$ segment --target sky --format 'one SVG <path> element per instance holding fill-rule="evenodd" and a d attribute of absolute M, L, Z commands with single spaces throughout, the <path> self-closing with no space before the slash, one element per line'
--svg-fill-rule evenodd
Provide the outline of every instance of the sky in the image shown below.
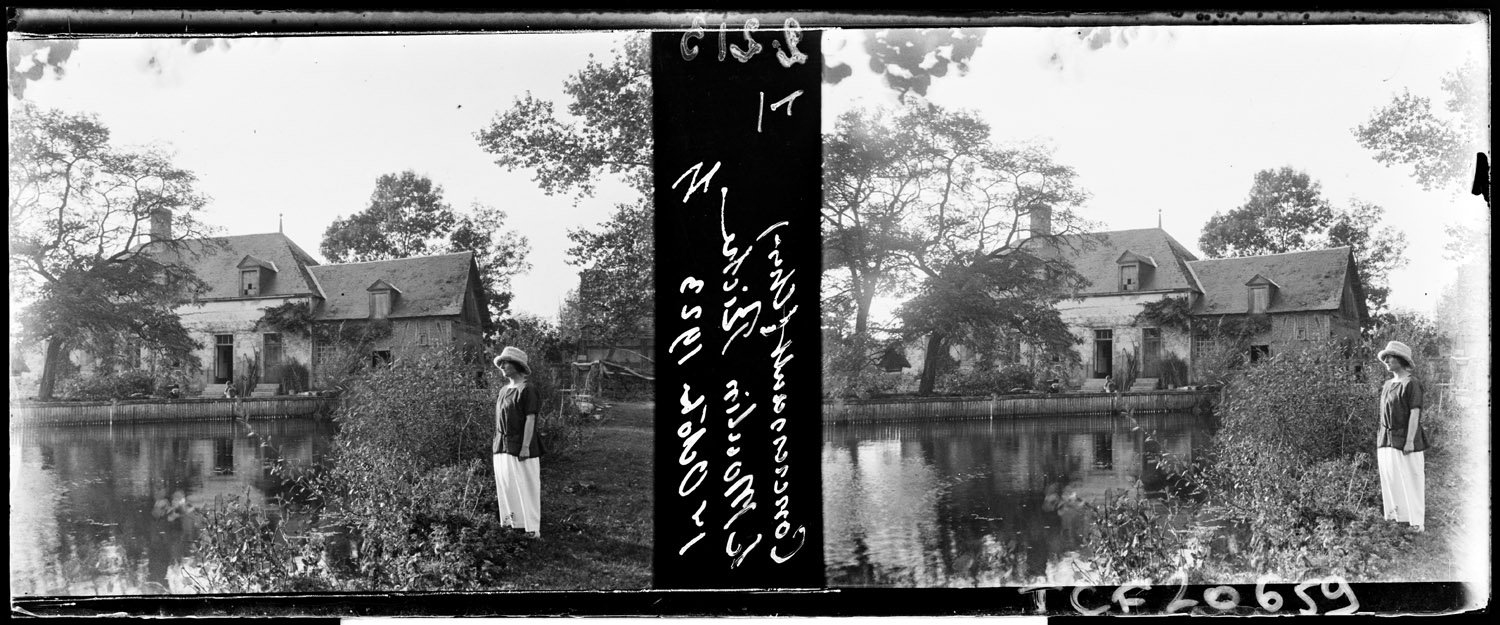
<path fill-rule="evenodd" d="M 1404 168 L 1386 168 L 1358 143 L 1352 131 L 1404 89 L 1444 103 L 1440 78 L 1472 56 L 1486 71 L 1489 57 L 1487 25 L 1217 26 L 1113 27 L 1109 43 L 1095 50 L 1081 41 L 1076 28 L 1002 28 L 989 30 L 964 76 L 954 72 L 933 81 L 927 100 L 946 107 L 975 110 L 990 123 L 998 142 L 1040 140 L 1054 146 L 1056 161 L 1076 168 L 1079 184 L 1093 195 L 1080 214 L 1110 230 L 1156 227 L 1159 213 L 1164 230 L 1202 258 L 1196 242 L 1210 216 L 1244 204 L 1256 171 L 1289 166 L 1303 170 L 1322 185 L 1324 197 L 1343 208 L 1354 197 L 1386 208 L 1385 224 L 1407 235 L 1409 266 L 1391 273 L 1391 307 L 1432 314 L 1441 288 L 1453 280 L 1454 265 L 1443 258 L 1446 225 L 1473 222 L 1488 210 L 1482 198 L 1460 191 L 1424 192 Z M 833 32 L 823 41 L 827 63 L 848 62 L 855 74 L 824 90 L 824 129 L 849 107 L 892 105 L 896 97 L 866 65 L 861 32 Z"/>
<path fill-rule="evenodd" d="M 176 165 L 194 172 L 211 201 L 200 218 L 226 236 L 282 231 L 321 262 L 318 247 L 330 223 L 366 208 L 379 175 L 411 169 L 443 186 L 446 201 L 461 212 L 477 201 L 507 212 L 505 227 L 529 238 L 532 271 L 513 280 L 513 310 L 554 317 L 568 290 L 577 286 L 577 268 L 566 264 L 567 230 L 602 223 L 616 202 L 630 201 L 631 193 L 620 181 L 605 180 L 594 197 L 574 205 L 572 197 L 543 195 L 527 171 L 505 172 L 472 136 L 524 92 L 565 105 L 563 79 L 585 66 L 590 54 L 608 59 L 617 34 L 593 33 L 261 38 L 222 39 L 201 53 L 175 39 L 85 39 L 68 59 L 63 76 L 30 83 L 24 97 L 40 106 L 98 115 L 117 145 L 160 145 L 172 151 Z"/>
<path fill-rule="evenodd" d="M 366 207 L 377 176 L 412 169 L 444 187 L 447 201 L 461 211 L 475 201 L 499 207 L 509 215 L 505 226 L 529 238 L 533 270 L 513 280 L 514 310 L 553 317 L 567 291 L 577 285 L 577 269 L 566 264 L 567 229 L 596 225 L 631 192 L 617 181 L 605 181 L 594 199 L 545 196 L 526 171 L 504 172 L 479 147 L 472 135 L 525 91 L 563 105 L 562 82 L 593 54 L 606 58 L 621 33 L 591 33 L 261 38 L 222 39 L 203 51 L 169 39 L 83 40 L 61 75 L 30 83 L 24 96 L 38 105 L 97 114 L 120 145 L 166 145 L 178 165 L 195 172 L 211 201 L 202 219 L 226 235 L 283 231 L 314 256 L 329 223 Z M 1156 226 L 1159 211 L 1167 232 L 1196 253 L 1201 227 L 1212 214 L 1243 204 L 1255 171 L 1289 165 L 1307 171 L 1337 206 L 1356 198 L 1387 208 L 1386 222 L 1408 236 L 1410 265 L 1392 274 L 1391 306 L 1430 314 L 1453 269 L 1443 257 L 1444 225 L 1471 222 L 1488 209 L 1465 191 L 1423 192 L 1403 168 L 1386 168 L 1356 142 L 1352 130 L 1404 88 L 1443 102 L 1439 78 L 1471 56 L 1487 65 L 1487 29 L 1482 25 L 1231 26 L 1114 27 L 1109 43 L 1095 50 L 1079 40 L 1077 28 L 992 28 L 964 73 L 936 79 L 927 97 L 939 105 L 976 110 L 991 123 L 996 140 L 1042 140 L 1055 147 L 1057 161 L 1077 168 L 1080 184 L 1093 195 L 1082 215 L 1112 230 Z M 865 67 L 859 31 L 834 31 L 824 37 L 824 55 L 854 67 L 854 75 L 824 89 L 824 128 L 849 106 L 893 104 L 895 94 Z"/>

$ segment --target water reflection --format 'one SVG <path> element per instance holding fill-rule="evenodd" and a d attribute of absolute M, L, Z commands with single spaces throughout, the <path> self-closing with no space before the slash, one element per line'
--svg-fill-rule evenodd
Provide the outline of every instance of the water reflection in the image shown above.
<path fill-rule="evenodd" d="M 334 428 L 329 422 L 301 419 L 253 421 L 249 423 L 214 421 L 126 426 L 81 426 L 11 430 L 10 439 L 11 461 L 10 530 L 12 595 L 105 595 L 192 592 L 176 567 L 188 550 L 188 538 L 201 518 L 201 510 L 221 496 L 246 498 L 262 506 L 282 495 L 287 486 L 271 471 L 278 457 L 295 467 L 310 467 L 323 457 Z"/>
<path fill-rule="evenodd" d="M 1160 488 L 1163 477 L 1155 468 L 1155 457 L 1163 451 L 1188 458 L 1195 447 L 1205 444 L 1195 416 L 1182 414 L 1139 417 L 1140 426 L 1157 434 L 1150 441 L 1124 418 L 1075 417 L 985 421 L 958 421 L 919 425 L 825 427 L 823 452 L 825 548 L 828 584 L 835 586 L 860 585 L 922 587 L 1023 585 L 1042 580 L 1071 585 L 1081 565 L 1078 550 L 1090 522 L 1085 502 L 1099 502 L 1109 493 L 1133 488 L 1138 480 L 1149 490 Z"/>

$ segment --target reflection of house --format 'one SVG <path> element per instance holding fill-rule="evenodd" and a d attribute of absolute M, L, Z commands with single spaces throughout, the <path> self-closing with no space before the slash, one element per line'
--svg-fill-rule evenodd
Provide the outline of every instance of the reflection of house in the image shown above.
<path fill-rule="evenodd" d="M 1082 363 L 1069 374 L 1069 387 L 1080 387 L 1088 379 L 1112 377 L 1120 384 L 1135 378 L 1158 378 L 1172 385 L 1196 381 L 1205 366 L 1234 345 L 1213 329 L 1234 326 L 1255 330 L 1241 338 L 1250 359 L 1297 348 L 1325 338 L 1357 340 L 1361 321 L 1367 317 L 1361 283 L 1348 247 L 1228 259 L 1200 260 L 1160 227 L 1064 236 L 1040 254 L 1065 258 L 1089 283 L 1056 306 L 1079 343 L 1075 349 Z M 1188 327 L 1177 327 L 1141 319 L 1144 304 L 1179 298 Z M 963 365 L 971 364 L 973 351 L 959 345 L 950 352 Z M 1033 220 L 1033 230 L 1045 233 L 1050 220 L 1043 216 Z M 907 352 L 912 363 L 923 363 L 921 355 Z M 1025 350 L 1001 349 L 1015 356 Z"/>
<path fill-rule="evenodd" d="M 194 304 L 178 309 L 183 324 L 203 346 L 199 354 L 204 371 L 187 374 L 190 390 L 246 378 L 251 371 L 264 382 L 279 382 L 271 378 L 279 366 L 298 362 L 317 375 L 320 367 L 331 367 L 342 337 L 359 327 L 372 327 L 358 357 L 388 363 L 406 350 L 449 345 L 478 346 L 487 312 L 477 266 L 471 252 L 360 263 L 321 265 L 281 232 L 191 241 L 176 261 L 190 266 L 208 288 Z M 290 303 L 305 303 L 312 324 L 322 330 L 308 335 L 259 324 L 268 308 Z"/>

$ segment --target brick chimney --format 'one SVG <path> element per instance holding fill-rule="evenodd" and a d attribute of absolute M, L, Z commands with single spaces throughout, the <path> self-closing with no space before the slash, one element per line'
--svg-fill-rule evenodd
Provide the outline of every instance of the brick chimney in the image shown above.
<path fill-rule="evenodd" d="M 149 232 L 151 241 L 166 241 L 172 238 L 171 226 L 172 210 L 165 208 L 152 210 L 150 217 Z"/>
<path fill-rule="evenodd" d="M 1035 237 L 1044 236 L 1048 236 L 1052 234 L 1051 210 L 1049 205 L 1036 204 L 1028 208 L 1030 219 L 1030 236 Z"/>

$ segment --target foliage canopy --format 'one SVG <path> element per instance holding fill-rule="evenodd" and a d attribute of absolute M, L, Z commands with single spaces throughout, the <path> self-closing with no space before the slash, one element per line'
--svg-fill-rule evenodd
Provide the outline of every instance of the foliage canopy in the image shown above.
<path fill-rule="evenodd" d="M 66 347 L 88 346 L 108 359 L 129 349 L 143 348 L 174 360 L 196 362 L 196 345 L 174 311 L 204 288 L 189 268 L 164 260 L 188 251 L 184 242 L 210 234 L 197 217 L 208 199 L 197 191 L 195 174 L 175 166 L 163 150 L 124 148 L 111 144 L 109 131 L 95 116 L 42 109 L 27 102 L 10 120 L 9 196 L 9 269 L 12 287 L 28 304 L 20 316 L 25 337 L 48 346 L 39 397 L 49 399 L 55 387 L 57 365 Z M 170 233 L 152 234 L 153 227 L 170 226 Z"/>
<path fill-rule="evenodd" d="M 473 135 L 483 150 L 495 156 L 495 163 L 505 170 L 530 169 L 539 187 L 549 195 L 572 194 L 576 203 L 593 197 L 601 174 L 617 175 L 640 195 L 633 201 L 617 203 L 608 219 L 594 228 L 570 230 L 569 263 L 582 268 L 576 314 L 578 326 L 587 337 L 608 342 L 637 332 L 640 324 L 654 315 L 654 211 L 651 204 L 652 182 L 652 110 L 648 35 L 638 34 L 627 37 L 606 62 L 591 57 L 585 67 L 564 80 L 563 91 L 571 99 L 565 116 L 560 116 L 554 103 L 526 94 Z"/>

